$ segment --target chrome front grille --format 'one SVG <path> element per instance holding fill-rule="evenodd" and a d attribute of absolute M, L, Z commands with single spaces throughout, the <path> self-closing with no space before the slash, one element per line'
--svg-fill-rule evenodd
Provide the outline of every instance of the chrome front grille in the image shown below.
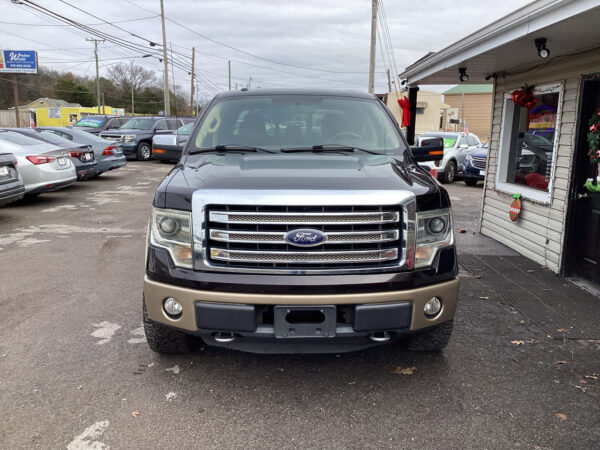
<path fill-rule="evenodd" d="M 481 170 L 485 170 L 486 168 L 486 158 L 476 157 L 472 157 L 472 165 L 476 168 L 477 168 Z"/>
<path fill-rule="evenodd" d="M 211 266 L 226 268 L 266 269 L 270 271 L 361 268 L 372 268 L 397 265 L 402 257 L 402 210 L 398 205 L 384 206 L 245 206 L 207 205 L 206 216 L 206 257 Z M 311 247 L 293 245 L 286 241 L 286 235 L 291 231 L 300 229 L 316 230 L 327 235 L 326 241 Z"/>

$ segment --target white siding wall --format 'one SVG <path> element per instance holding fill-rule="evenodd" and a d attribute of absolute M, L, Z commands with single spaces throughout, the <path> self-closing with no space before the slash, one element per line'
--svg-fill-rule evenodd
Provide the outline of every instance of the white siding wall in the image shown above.
<path fill-rule="evenodd" d="M 564 233 L 573 157 L 579 95 L 580 75 L 600 72 L 600 55 L 597 51 L 581 55 L 561 58 L 529 71 L 515 75 L 499 76 L 496 82 L 493 106 L 491 136 L 481 222 L 481 232 L 497 240 L 556 272 L 559 272 L 564 239 Z M 500 135 L 504 104 L 504 94 L 521 88 L 525 83 L 539 85 L 563 83 L 564 90 L 555 169 L 552 187 L 552 199 L 549 205 L 539 204 L 523 198 L 520 220 L 511 223 L 508 211 L 513 196 L 495 190 Z"/>

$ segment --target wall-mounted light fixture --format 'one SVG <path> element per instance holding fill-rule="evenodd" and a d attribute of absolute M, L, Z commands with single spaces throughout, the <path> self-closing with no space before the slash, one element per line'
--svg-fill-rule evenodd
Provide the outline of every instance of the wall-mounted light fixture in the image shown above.
<path fill-rule="evenodd" d="M 465 82 L 468 81 L 469 77 L 466 73 L 466 70 L 468 70 L 464 67 L 458 69 L 459 71 L 459 79 L 461 82 Z"/>
<path fill-rule="evenodd" d="M 547 39 L 545 38 L 536 38 L 534 42 L 537 49 L 538 55 L 538 56 L 542 58 L 546 58 L 550 55 L 550 51 L 546 46 Z"/>
<path fill-rule="evenodd" d="M 493 72 L 495 73 L 489 74 L 486 76 L 485 75 L 485 80 L 488 81 L 492 78 L 496 79 L 497 77 L 497 73 Z"/>

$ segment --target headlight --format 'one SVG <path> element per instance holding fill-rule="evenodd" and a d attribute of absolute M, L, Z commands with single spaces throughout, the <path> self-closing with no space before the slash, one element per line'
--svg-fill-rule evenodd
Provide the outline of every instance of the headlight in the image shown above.
<path fill-rule="evenodd" d="M 190 268 L 192 268 L 192 240 L 191 213 L 182 211 L 156 208 L 153 208 L 152 212 L 150 241 L 153 246 L 163 248 L 168 250 L 176 266 Z"/>
<path fill-rule="evenodd" d="M 466 154 L 465 160 L 468 161 L 472 161 L 473 158 L 472 155 L 468 154 L 467 156 Z"/>
<path fill-rule="evenodd" d="M 443 248 L 453 245 L 454 241 L 454 237 L 452 225 L 452 216 L 450 208 L 446 209 L 421 212 L 417 213 L 417 239 L 415 257 L 415 268 L 426 267 L 431 265 L 438 251 Z"/>
<path fill-rule="evenodd" d="M 136 139 L 136 135 L 125 135 L 121 138 L 123 138 L 123 141 L 127 142 L 131 142 L 135 140 Z"/>

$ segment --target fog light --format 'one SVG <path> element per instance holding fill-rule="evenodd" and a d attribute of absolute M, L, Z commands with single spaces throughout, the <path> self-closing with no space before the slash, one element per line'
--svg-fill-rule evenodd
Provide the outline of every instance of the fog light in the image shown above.
<path fill-rule="evenodd" d="M 433 297 L 427 301 L 424 308 L 424 312 L 426 316 L 430 318 L 437 315 L 440 312 L 441 308 L 441 301 L 438 297 Z"/>
<path fill-rule="evenodd" d="M 164 300 L 163 307 L 168 316 L 173 318 L 177 318 L 181 316 L 182 310 L 182 306 L 175 298 L 169 297 Z"/>

